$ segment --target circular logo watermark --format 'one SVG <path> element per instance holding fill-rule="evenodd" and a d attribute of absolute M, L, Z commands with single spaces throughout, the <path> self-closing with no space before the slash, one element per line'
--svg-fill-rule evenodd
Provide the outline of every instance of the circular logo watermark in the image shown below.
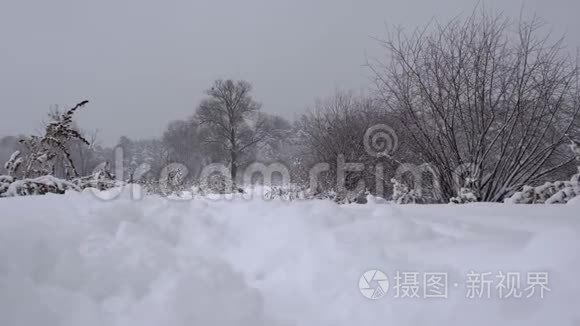
<path fill-rule="evenodd" d="M 381 271 L 377 270 L 369 270 L 362 275 L 359 280 L 359 289 L 363 296 L 369 299 L 374 300 L 380 299 L 385 296 L 388 291 L 389 287 L 389 281 L 387 275 Z"/>
<path fill-rule="evenodd" d="M 398 137 L 394 129 L 387 125 L 383 124 L 377 124 L 367 129 L 364 136 L 364 144 L 366 152 L 370 155 L 376 157 L 390 156 L 397 150 L 398 146 Z"/>

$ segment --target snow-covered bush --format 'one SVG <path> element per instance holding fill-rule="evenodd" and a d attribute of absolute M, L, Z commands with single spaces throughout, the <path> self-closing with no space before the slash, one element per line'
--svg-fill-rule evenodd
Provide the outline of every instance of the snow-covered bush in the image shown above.
<path fill-rule="evenodd" d="M 200 186 L 202 193 L 225 194 L 232 193 L 234 185 L 229 177 L 223 174 L 214 174 L 201 181 Z"/>
<path fill-rule="evenodd" d="M 23 160 L 20 154 L 20 151 L 15 151 L 10 157 L 8 161 L 5 163 L 4 167 L 6 170 L 9 176 L 14 176 L 16 172 L 22 164 Z"/>
<path fill-rule="evenodd" d="M 333 189 L 327 190 L 323 190 L 317 189 L 313 191 L 312 189 L 307 189 L 304 191 L 305 195 L 305 199 L 328 200 L 333 201 L 338 204 L 350 204 L 354 203 L 359 204 L 367 204 L 367 196 L 370 192 L 367 190 L 360 191 L 360 189 L 350 190 L 336 191 Z"/>
<path fill-rule="evenodd" d="M 459 192 L 458 196 L 450 198 L 450 203 L 457 204 L 462 204 L 474 202 L 477 202 L 477 198 L 474 194 L 471 188 L 462 187 Z"/>
<path fill-rule="evenodd" d="M 536 187 L 526 186 L 523 187 L 522 191 L 517 192 L 504 202 L 506 203 L 521 204 L 544 204 L 553 196 L 558 192 L 563 189 L 567 186 L 568 182 L 562 181 L 555 182 L 546 182 L 545 184 Z"/>
<path fill-rule="evenodd" d="M 274 186 L 270 187 L 264 192 L 263 196 L 265 200 L 279 199 L 287 201 L 291 201 L 295 200 L 306 199 L 307 197 L 304 190 L 300 187 L 293 185 L 289 185 L 287 186 Z"/>
<path fill-rule="evenodd" d="M 117 183 L 112 175 L 105 169 L 100 169 L 92 175 L 72 180 L 66 180 L 55 177 L 51 175 L 47 175 L 34 178 L 30 178 L 18 179 L 9 175 L 0 175 L 0 197 L 26 196 L 29 195 L 41 195 L 49 193 L 63 194 L 66 190 L 72 190 L 79 191 L 88 188 L 94 188 L 100 190 L 105 190 L 115 187 Z"/>
<path fill-rule="evenodd" d="M 266 187 L 262 197 L 267 200 L 276 199 L 281 199 L 286 201 L 303 200 L 329 200 L 339 204 L 350 204 L 354 203 L 361 204 L 366 204 L 369 191 L 347 191 L 337 192 L 333 190 L 326 190 L 322 191 L 319 189 L 313 191 L 312 189 L 303 187 L 293 184 L 290 185 Z"/>
<path fill-rule="evenodd" d="M 72 190 L 79 191 L 80 189 L 73 183 L 69 181 L 61 179 L 48 175 L 30 179 L 16 180 L 9 184 L 5 191 L 0 191 L 0 197 L 28 196 L 29 195 L 43 195 L 48 193 L 63 194 L 68 190 Z M 0 188 L 4 188 L 1 185 Z"/>
<path fill-rule="evenodd" d="M 417 203 L 420 199 L 420 195 L 413 189 L 411 189 L 406 185 L 393 178 L 391 181 L 393 184 L 393 193 L 392 197 L 393 201 L 397 204 L 406 204 Z"/>
<path fill-rule="evenodd" d="M 568 182 L 565 187 L 556 193 L 547 200 L 545 204 L 563 204 L 567 203 L 572 199 L 580 195 L 580 182 Z"/>
<path fill-rule="evenodd" d="M 366 204 L 366 198 L 368 191 L 353 190 L 351 191 L 346 191 L 335 193 L 337 192 L 330 192 L 332 193 L 324 196 L 334 195 L 334 201 L 339 204 L 349 204 L 353 203 L 360 204 Z"/>
<path fill-rule="evenodd" d="M 6 192 L 13 181 L 14 183 L 14 177 L 7 175 L 0 175 L 0 197 L 2 197 L 2 194 Z"/>
<path fill-rule="evenodd" d="M 476 202 L 478 201 L 477 196 L 475 193 L 473 185 L 474 184 L 476 180 L 471 178 L 466 178 L 466 179 L 464 187 L 461 187 L 457 196 L 455 197 L 450 198 L 450 203 L 455 204 L 463 204 L 467 203 Z"/>
<path fill-rule="evenodd" d="M 73 183 L 80 189 L 92 188 L 100 190 L 106 190 L 115 187 L 118 183 L 113 175 L 109 170 L 109 164 L 110 163 L 106 162 L 91 175 L 74 179 Z"/>
<path fill-rule="evenodd" d="M 89 145 L 89 142 L 73 126 L 73 116 L 76 111 L 88 103 L 88 101 L 82 101 L 72 108 L 61 114 L 58 113 L 50 115 L 52 121 L 47 124 L 44 135 L 40 136 L 32 136 L 22 139 L 21 143 L 25 145 L 28 151 L 22 162 L 23 168 L 23 174 L 25 178 L 36 177 L 46 175 L 54 175 L 56 162 L 62 162 L 64 170 L 64 175 L 67 179 L 78 177 L 78 173 L 73 162 L 68 146 L 71 141 L 76 140 Z"/>
<path fill-rule="evenodd" d="M 565 181 L 547 182 L 540 186 L 535 187 L 527 186 L 523 187 L 522 191 L 516 193 L 504 201 L 504 202 L 512 204 L 563 204 L 567 203 L 572 199 L 580 195 L 580 167 L 578 167 L 578 173 L 571 177 L 570 181 Z M 577 159 L 580 163 L 580 144 L 572 140 L 571 150 L 575 153 Z"/>
<path fill-rule="evenodd" d="M 69 145 L 71 141 L 79 141 L 85 144 L 89 145 L 88 141 L 74 128 L 72 118 L 75 111 L 89 102 L 84 100 L 63 114 L 55 113 L 51 114 L 52 121 L 47 124 L 44 135 L 26 137 L 20 141 L 27 149 L 23 156 L 20 151 L 14 152 L 4 166 L 9 175 L 0 175 L 0 197 L 6 197 L 36 195 L 42 195 L 48 193 L 62 194 L 69 189 L 79 191 L 86 188 L 95 188 L 101 190 L 109 189 L 115 185 L 114 178 L 108 171 L 108 163 L 92 175 L 84 177 L 79 177 L 69 151 Z M 54 173 L 57 162 L 62 162 L 64 169 L 64 174 L 67 180 L 55 177 Z"/>

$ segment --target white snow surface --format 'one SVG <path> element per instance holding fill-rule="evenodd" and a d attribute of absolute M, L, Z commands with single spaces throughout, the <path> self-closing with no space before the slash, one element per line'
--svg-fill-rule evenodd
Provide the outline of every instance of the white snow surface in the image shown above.
<path fill-rule="evenodd" d="M 214 200 L 199 198 L 180 202 L 150 195 L 136 201 L 126 194 L 114 200 L 102 201 L 87 192 L 0 199 L 0 326 L 184 325 L 222 326 L 333 325 L 580 325 L 580 217 L 578 204 L 552 205 L 469 204 L 465 205 L 398 205 L 371 203 L 364 205 L 339 205 L 326 201 L 312 201 Z M 520 272 L 524 282 L 526 272 L 549 271 L 549 290 L 543 298 L 502 299 L 491 289 L 492 298 L 466 298 L 466 275 L 471 272 Z M 449 291 L 447 299 L 397 298 L 393 284 L 397 272 L 448 272 Z M 379 269 L 390 277 L 391 287 L 383 299 L 366 299 L 359 290 L 359 279 L 365 271 Z"/>

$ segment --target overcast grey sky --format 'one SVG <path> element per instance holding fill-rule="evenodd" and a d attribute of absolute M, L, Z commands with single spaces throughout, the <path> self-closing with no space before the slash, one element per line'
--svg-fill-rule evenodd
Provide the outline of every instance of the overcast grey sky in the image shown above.
<path fill-rule="evenodd" d="M 0 136 L 31 132 L 40 125 L 50 105 L 68 105 L 87 98 L 91 104 L 79 114 L 79 123 L 83 128 L 100 130 L 101 138 L 109 145 L 123 135 L 136 138 L 159 136 L 169 121 L 192 115 L 204 92 L 216 78 L 246 79 L 254 84 L 254 98 L 263 103 L 263 111 L 292 118 L 311 105 L 315 98 L 331 95 L 336 88 L 360 91 L 368 87 L 368 71 L 364 69 L 365 54 L 377 55 L 377 47 L 371 37 L 384 35 L 385 25 L 400 25 L 410 28 L 424 24 L 433 17 L 441 20 L 472 11 L 477 0 L 234 0 L 50 0 L 0 0 Z M 538 14 L 558 33 L 566 33 L 568 45 L 573 49 L 580 45 L 580 0 L 482 0 L 486 7 L 517 18 L 524 2 L 525 12 Z"/>

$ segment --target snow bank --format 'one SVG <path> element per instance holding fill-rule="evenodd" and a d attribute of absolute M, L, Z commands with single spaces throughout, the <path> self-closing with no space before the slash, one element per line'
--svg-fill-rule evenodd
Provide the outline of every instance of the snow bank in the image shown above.
<path fill-rule="evenodd" d="M 86 326 L 97 325 L 206 325 L 211 326 L 234 325 L 439 325 L 572 325 L 580 320 L 580 287 L 576 277 L 580 262 L 580 218 L 575 205 L 545 206 L 489 204 L 401 206 L 384 204 L 338 205 L 327 201 L 267 202 L 258 199 L 219 201 L 204 199 L 173 201 L 156 197 L 147 197 L 137 201 L 124 194 L 111 201 L 101 201 L 87 191 L 80 193 L 1 199 L 0 207 L 0 325 Z M 397 298 L 392 287 L 382 300 L 369 300 L 359 292 L 359 277 L 371 268 L 386 272 L 393 285 L 396 272 L 446 272 L 451 284 L 448 299 Z M 513 272 L 546 271 L 550 273 L 550 290 L 543 299 L 466 299 L 465 275 L 472 272 Z"/>

